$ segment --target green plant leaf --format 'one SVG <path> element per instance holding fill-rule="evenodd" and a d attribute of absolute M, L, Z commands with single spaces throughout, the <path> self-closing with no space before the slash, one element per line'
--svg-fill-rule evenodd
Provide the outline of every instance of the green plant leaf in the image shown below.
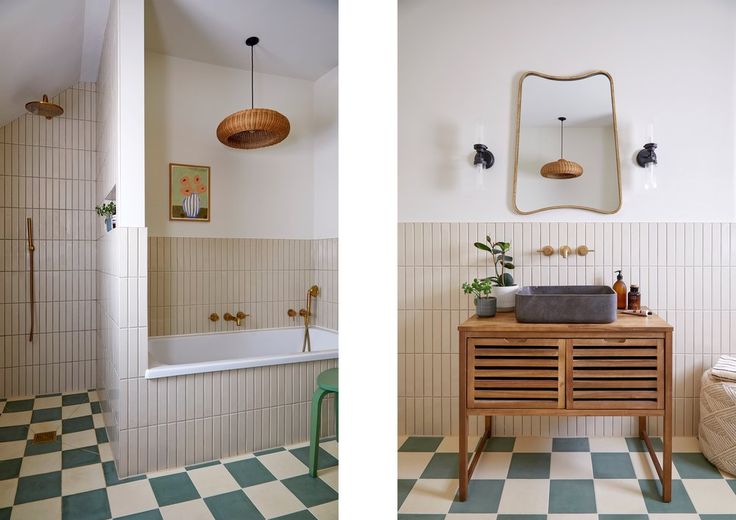
<path fill-rule="evenodd" d="M 480 242 L 475 242 L 474 245 L 477 248 L 485 251 L 490 253 L 491 252 L 492 252 L 491 248 L 490 248 L 486 245 Z"/>
<path fill-rule="evenodd" d="M 504 273 L 501 277 L 501 281 L 504 283 L 498 284 L 506 287 L 515 285 L 514 284 L 514 280 L 512 275 L 508 273 Z"/>
<path fill-rule="evenodd" d="M 503 264 L 506 269 L 510 269 L 513 270 L 515 268 L 513 263 L 507 262 L 506 262 Z"/>

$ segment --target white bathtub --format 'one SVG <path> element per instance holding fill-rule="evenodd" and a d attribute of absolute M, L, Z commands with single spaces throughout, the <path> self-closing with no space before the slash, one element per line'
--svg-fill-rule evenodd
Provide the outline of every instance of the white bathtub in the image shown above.
<path fill-rule="evenodd" d="M 257 330 L 154 337 L 149 338 L 149 367 L 144 374 L 147 379 L 264 366 L 334 359 L 338 357 L 338 332 L 314 327 L 310 327 L 311 352 L 301 353 L 304 333 L 303 327 L 263 329 Z"/>

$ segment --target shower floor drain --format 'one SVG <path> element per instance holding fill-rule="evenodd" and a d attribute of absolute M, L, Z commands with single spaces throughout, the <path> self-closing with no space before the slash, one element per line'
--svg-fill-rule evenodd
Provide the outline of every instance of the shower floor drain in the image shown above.
<path fill-rule="evenodd" d="M 48 431 L 46 432 L 41 432 L 34 434 L 32 442 L 35 443 L 47 443 L 55 441 L 57 436 L 57 431 Z"/>

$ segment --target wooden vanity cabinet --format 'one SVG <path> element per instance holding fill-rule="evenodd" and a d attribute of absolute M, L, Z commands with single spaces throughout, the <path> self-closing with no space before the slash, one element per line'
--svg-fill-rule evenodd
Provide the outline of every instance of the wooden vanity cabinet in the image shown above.
<path fill-rule="evenodd" d="M 662 501 L 669 502 L 671 498 L 672 400 L 672 326 L 657 316 L 643 317 L 620 314 L 616 322 L 608 324 L 533 324 L 517 322 L 513 313 L 501 313 L 492 318 L 471 317 L 459 326 L 460 407 L 459 480 L 459 499 L 466 500 L 468 483 L 491 431 L 493 415 L 620 416 L 639 416 L 639 435 L 647 447 L 662 484 Z M 658 459 L 646 430 L 646 416 L 662 416 L 664 423 L 662 464 Z M 468 420 L 471 415 L 485 415 L 485 427 L 470 463 L 461 455 L 468 452 Z"/>

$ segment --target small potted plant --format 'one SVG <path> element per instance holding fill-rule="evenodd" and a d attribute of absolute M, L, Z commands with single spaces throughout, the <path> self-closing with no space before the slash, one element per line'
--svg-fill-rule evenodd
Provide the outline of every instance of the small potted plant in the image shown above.
<path fill-rule="evenodd" d="M 489 279 L 484 279 L 480 280 L 476 278 L 470 283 L 463 283 L 462 288 L 465 294 L 473 294 L 475 297 L 476 314 L 480 317 L 493 317 L 496 313 L 496 297 L 490 296 L 493 289 L 492 285 Z"/>
<path fill-rule="evenodd" d="M 492 255 L 495 275 L 487 278 L 495 287 L 494 292 L 497 298 L 498 312 L 505 312 L 513 311 L 515 307 L 515 295 L 519 288 L 515 282 L 512 275 L 508 272 L 514 269 L 513 258 L 508 254 L 512 245 L 508 242 L 498 241 L 493 241 L 490 236 L 486 236 L 486 240 L 487 244 L 480 242 L 475 242 L 475 247 Z"/>
<path fill-rule="evenodd" d="M 116 205 L 114 201 L 110 201 L 109 203 L 104 203 L 101 205 L 95 207 L 96 213 L 100 216 L 104 217 L 107 231 L 111 231 L 115 225 Z"/>

